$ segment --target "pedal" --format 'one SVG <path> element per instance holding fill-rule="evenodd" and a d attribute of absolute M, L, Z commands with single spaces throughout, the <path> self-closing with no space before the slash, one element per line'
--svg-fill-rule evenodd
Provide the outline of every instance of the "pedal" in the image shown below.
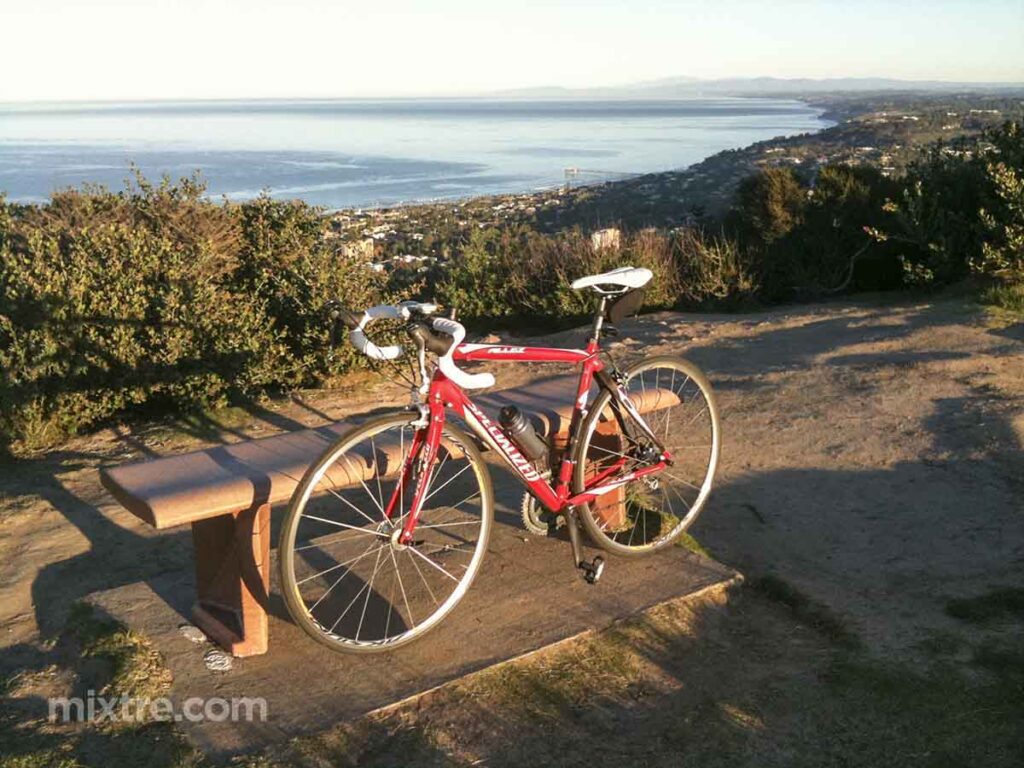
<path fill-rule="evenodd" d="M 602 556 L 596 556 L 591 562 L 581 561 L 578 566 L 583 572 L 584 580 L 589 584 L 593 585 L 597 583 L 603 573 L 605 566 L 605 562 Z"/>

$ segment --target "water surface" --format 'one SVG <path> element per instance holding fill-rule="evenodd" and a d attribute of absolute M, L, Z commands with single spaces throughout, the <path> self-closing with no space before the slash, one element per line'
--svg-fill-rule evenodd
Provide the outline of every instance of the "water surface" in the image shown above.
<path fill-rule="evenodd" d="M 43 201 L 56 189 L 92 182 L 119 190 L 134 164 L 149 178 L 186 176 L 200 169 L 212 195 L 245 200 L 267 189 L 274 197 L 295 198 L 334 208 L 533 190 L 563 183 L 565 168 L 583 168 L 587 182 L 619 175 L 683 168 L 723 149 L 740 147 L 768 138 L 817 130 L 827 125 L 817 109 L 789 100 L 715 98 L 663 101 L 523 101 L 467 99 L 176 102 L 0 105 L 0 188 L 12 201 Z"/>

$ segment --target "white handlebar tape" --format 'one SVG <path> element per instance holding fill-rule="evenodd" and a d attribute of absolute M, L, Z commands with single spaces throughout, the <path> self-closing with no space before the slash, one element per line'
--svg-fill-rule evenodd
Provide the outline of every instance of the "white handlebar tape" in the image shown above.
<path fill-rule="evenodd" d="M 453 343 L 446 354 L 438 358 L 438 367 L 445 376 L 462 388 L 471 389 L 490 387 L 496 383 L 493 374 L 485 373 L 471 374 L 461 370 L 457 367 L 452 357 L 454 349 L 464 340 L 466 333 L 464 326 L 456 321 L 445 318 L 434 318 L 432 324 L 434 329 L 449 335 L 453 338 Z"/>
<path fill-rule="evenodd" d="M 408 300 L 399 303 L 398 308 L 402 313 L 403 319 L 408 319 L 410 310 L 415 310 L 427 315 L 431 315 L 435 313 L 438 308 L 436 304 L 430 303 L 425 303 Z"/>
<path fill-rule="evenodd" d="M 388 360 L 397 358 L 402 353 L 402 348 L 397 345 L 379 347 L 368 339 L 364 331 L 365 327 L 374 320 L 383 318 L 394 319 L 402 318 L 401 310 L 397 307 L 386 305 L 379 305 L 367 309 L 361 319 L 357 328 L 350 331 L 349 337 L 354 346 L 369 357 L 380 360 Z"/>

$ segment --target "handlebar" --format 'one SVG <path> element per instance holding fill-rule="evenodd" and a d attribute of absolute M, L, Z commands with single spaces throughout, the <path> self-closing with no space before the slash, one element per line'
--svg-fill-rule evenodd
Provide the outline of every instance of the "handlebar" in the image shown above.
<path fill-rule="evenodd" d="M 475 374 L 464 372 L 457 367 L 452 357 L 452 352 L 465 338 L 466 330 L 463 325 L 454 320 L 446 318 L 433 318 L 433 329 L 452 336 L 453 341 L 447 353 L 438 357 L 438 366 L 442 373 L 461 387 L 470 389 L 494 386 L 495 378 L 491 373 L 484 372 Z"/>
<path fill-rule="evenodd" d="M 361 317 L 347 310 L 336 301 L 329 304 L 330 316 L 334 322 L 332 329 L 332 340 L 339 323 L 349 329 L 349 339 L 357 349 L 373 359 L 382 360 L 392 360 L 402 355 L 402 347 L 398 345 L 378 346 L 366 336 L 366 327 L 377 319 L 411 320 L 415 317 L 425 319 L 438 310 L 435 304 L 406 301 L 396 306 L 386 305 L 377 305 L 366 310 Z M 452 319 L 440 317 L 429 318 L 429 328 L 424 323 L 415 324 L 408 331 L 410 336 L 427 349 L 437 355 L 438 367 L 443 374 L 462 388 L 472 389 L 493 386 L 496 381 L 491 373 L 470 374 L 457 368 L 452 353 L 465 338 L 466 330 L 462 324 Z M 439 338 L 431 334 L 430 328 L 451 337 L 451 341 Z"/>
<path fill-rule="evenodd" d="M 389 360 L 399 357 L 403 349 L 398 345 L 392 345 L 380 347 L 368 339 L 364 330 L 368 324 L 375 320 L 383 318 L 390 319 L 405 319 L 398 307 L 386 305 L 377 305 L 366 310 L 355 327 L 350 330 L 349 337 L 354 346 L 369 357 L 379 360 Z"/>

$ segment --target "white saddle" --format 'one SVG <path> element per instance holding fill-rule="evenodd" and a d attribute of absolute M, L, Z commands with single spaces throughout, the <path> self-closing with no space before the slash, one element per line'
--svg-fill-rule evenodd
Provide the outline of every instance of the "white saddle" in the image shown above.
<path fill-rule="evenodd" d="M 645 268 L 623 267 L 604 273 L 585 277 L 575 280 L 571 285 L 572 289 L 579 290 L 590 287 L 600 294 L 614 294 L 623 293 L 627 290 L 640 288 L 648 283 L 653 277 L 651 270 Z"/>

